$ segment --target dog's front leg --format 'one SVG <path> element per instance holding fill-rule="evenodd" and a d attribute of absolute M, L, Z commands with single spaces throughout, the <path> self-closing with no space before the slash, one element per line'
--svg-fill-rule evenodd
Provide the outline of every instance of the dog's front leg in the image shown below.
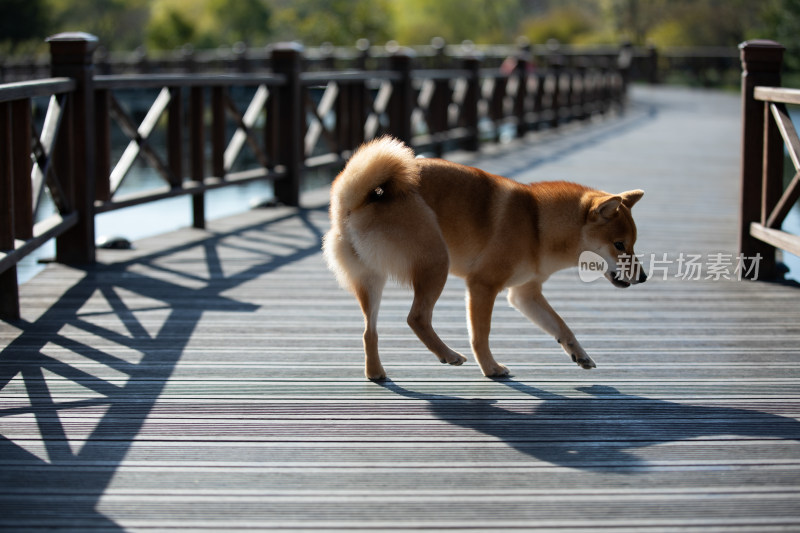
<path fill-rule="evenodd" d="M 468 282 L 468 291 L 467 302 L 471 343 L 474 355 L 484 375 L 488 377 L 501 377 L 509 375 L 509 370 L 503 365 L 496 362 L 489 348 L 489 337 L 491 326 L 491 318 L 494 304 L 499 291 L 489 286 L 475 282 Z"/>
<path fill-rule="evenodd" d="M 548 303 L 541 292 L 541 283 L 533 282 L 527 284 L 510 288 L 508 295 L 509 303 L 542 329 L 554 337 L 571 359 L 584 369 L 589 369 L 597 367 L 594 362 L 580 345 L 575 336 L 563 320 Z"/>

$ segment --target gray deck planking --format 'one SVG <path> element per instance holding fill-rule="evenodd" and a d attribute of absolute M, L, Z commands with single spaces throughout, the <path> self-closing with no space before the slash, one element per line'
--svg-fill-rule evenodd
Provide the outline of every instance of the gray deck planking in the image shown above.
<path fill-rule="evenodd" d="M 324 190 L 306 195 L 306 209 L 257 210 L 211 223 L 208 231 L 186 229 L 137 242 L 135 251 L 102 251 L 99 265 L 88 270 L 52 265 L 21 289 L 23 321 L 0 324 L 0 526 L 10 529 L 138 530 L 355 530 L 518 529 L 533 530 L 768 531 L 800 529 L 800 293 L 797 288 L 767 283 L 677 279 L 674 263 L 665 277 L 622 292 L 603 282 L 583 284 L 573 270 L 555 275 L 544 290 L 600 367 L 588 373 L 574 366 L 553 342 L 499 298 L 493 322 L 492 350 L 515 374 L 508 381 L 482 378 L 473 360 L 461 367 L 440 366 L 404 324 L 411 296 L 402 288 L 388 287 L 380 318 L 382 358 L 392 381 L 368 383 L 362 377 L 361 315 L 353 298 L 337 288 L 319 253 L 319 239 L 328 226 Z M 638 252 L 663 254 L 735 252 L 739 109 L 736 95 L 678 89 L 634 89 L 631 110 L 622 117 L 469 154 L 453 154 L 453 158 L 522 180 L 571 179 L 612 191 L 641 187 L 647 193 L 635 212 L 640 231 Z M 463 282 L 452 277 L 435 311 L 435 325 L 453 348 L 468 353 Z"/>

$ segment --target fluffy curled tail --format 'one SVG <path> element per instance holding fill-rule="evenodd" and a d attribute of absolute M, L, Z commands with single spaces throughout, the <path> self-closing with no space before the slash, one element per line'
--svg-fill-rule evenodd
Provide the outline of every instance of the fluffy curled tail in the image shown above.
<path fill-rule="evenodd" d="M 385 136 L 364 144 L 355 152 L 331 187 L 331 219 L 334 224 L 342 220 L 355 210 L 374 201 L 384 201 L 405 193 L 417 187 L 419 182 L 419 172 L 415 163 L 415 156 L 413 150 L 397 139 Z"/>
<path fill-rule="evenodd" d="M 404 281 L 409 278 L 408 246 L 397 246 L 402 229 L 396 227 L 396 218 L 410 217 L 416 221 L 422 215 L 409 204 L 415 204 L 420 177 L 413 151 L 399 140 L 389 137 L 383 137 L 362 145 L 350 159 L 331 187 L 331 205 L 330 209 L 331 227 L 323 239 L 323 252 L 329 268 L 336 276 L 341 286 L 357 293 L 383 286 L 387 275 Z"/>

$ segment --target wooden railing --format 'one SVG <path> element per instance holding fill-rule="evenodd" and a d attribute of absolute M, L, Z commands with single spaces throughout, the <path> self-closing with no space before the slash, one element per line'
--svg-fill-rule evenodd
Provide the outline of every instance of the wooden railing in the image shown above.
<path fill-rule="evenodd" d="M 9 317 L 18 316 L 16 266 L 19 260 L 53 237 L 59 237 L 76 225 L 78 217 L 74 202 L 72 172 L 65 155 L 69 152 L 69 137 L 62 133 L 68 120 L 64 120 L 76 85 L 70 78 L 40 80 L 36 82 L 7 85 L 0 89 L 0 251 L 0 316 Z M 34 131 L 31 118 L 31 100 L 38 97 L 50 97 L 42 133 Z M 34 215 L 46 187 L 51 191 L 58 213 L 34 225 Z"/>
<path fill-rule="evenodd" d="M 428 153 L 440 154 L 450 149 L 476 150 L 482 140 L 495 140 L 502 131 L 513 130 L 518 137 L 537 128 L 554 128 L 568 121 L 585 119 L 624 103 L 626 74 L 614 63 L 562 65 L 534 69 L 527 56 L 518 57 L 512 69 L 482 68 L 481 57 L 465 55 L 455 69 L 417 69 L 414 54 L 402 49 L 390 57 L 387 70 L 304 72 L 303 48 L 291 43 L 272 47 L 270 72 L 227 74 L 97 75 L 93 58 L 98 40 L 87 34 L 61 34 L 50 39 L 53 79 L 0 85 L 0 175 L 2 214 L 0 221 L 0 319 L 19 318 L 16 263 L 52 237 L 56 237 L 56 261 L 84 265 L 95 261 L 94 218 L 96 214 L 179 195 L 191 196 L 194 227 L 205 226 L 205 191 L 255 180 L 272 180 L 277 201 L 298 206 L 302 176 L 310 169 L 339 168 L 358 145 L 387 132 Z M 121 187 L 136 161 L 148 165 L 164 184 L 161 188 L 126 195 Z M 154 94 L 153 102 L 142 118 L 128 111 L 120 94 L 133 91 L 136 95 Z M 50 99 L 42 131 L 32 134 L 31 101 L 44 96 Z M 38 202 L 47 188 L 58 213 L 34 224 Z M 115 126 L 127 139 L 120 157 L 112 157 L 112 131 Z M 249 102 L 243 110 L 232 92 L 247 92 Z M 239 156 L 248 151 L 249 163 L 242 163 Z"/>
<path fill-rule="evenodd" d="M 745 257 L 760 258 L 759 278 L 774 279 L 781 275 L 776 260 L 776 249 L 781 249 L 800 256 L 800 237 L 780 230 L 784 220 L 800 196 L 800 141 L 785 104 L 800 104 L 800 89 L 781 88 L 781 69 L 784 47 L 773 41 L 749 41 L 740 45 L 743 74 L 742 81 L 743 123 L 741 176 L 740 253 Z M 796 172 L 786 188 L 783 182 L 783 168 L 785 147 Z"/>
<path fill-rule="evenodd" d="M 144 49 L 109 52 L 100 47 L 95 55 L 95 67 L 98 74 L 150 74 L 253 73 L 271 69 L 271 47 L 246 47 L 242 42 L 232 46 L 206 50 L 196 50 L 190 46 L 170 51 L 148 52 Z M 624 57 L 629 62 L 631 80 L 653 83 L 677 80 L 682 83 L 706 85 L 725 85 L 738 79 L 739 71 L 738 53 L 728 47 L 630 47 Z M 429 45 L 413 47 L 417 65 L 422 68 L 458 68 L 458 64 L 465 55 L 480 54 L 483 68 L 497 68 L 509 57 L 519 54 L 522 48 L 540 66 L 546 68 L 557 63 L 570 67 L 586 64 L 597 65 L 604 61 L 611 65 L 621 60 L 620 47 L 612 45 L 580 46 L 545 44 L 493 44 L 477 45 L 467 41 L 459 44 L 448 44 L 436 37 Z M 383 46 L 372 45 L 362 38 L 355 46 L 329 46 L 308 47 L 304 51 L 303 71 L 329 71 L 350 69 L 369 70 L 386 70 L 394 52 L 393 42 Z M 49 76 L 48 58 L 27 56 L 0 57 L 0 82 L 21 81 Z"/>

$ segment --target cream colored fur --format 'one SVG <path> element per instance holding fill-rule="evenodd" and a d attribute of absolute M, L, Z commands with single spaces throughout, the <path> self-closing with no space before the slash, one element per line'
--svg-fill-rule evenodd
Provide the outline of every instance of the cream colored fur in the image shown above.
<path fill-rule="evenodd" d="M 508 369 L 494 360 L 488 342 L 492 310 L 497 294 L 508 287 L 510 303 L 554 338 L 579 366 L 590 368 L 596 366 L 570 330 L 541 294 L 541 285 L 555 271 L 576 265 L 581 251 L 592 250 L 613 266 L 624 253 L 632 256 L 637 231 L 629 210 L 644 194 L 639 189 L 615 195 L 566 182 L 545 182 L 525 185 L 473 168 L 437 159 L 416 159 L 412 150 L 394 138 L 386 137 L 365 144 L 355 153 L 331 187 L 331 228 L 323 240 L 324 257 L 340 284 L 355 295 L 364 313 L 365 375 L 371 379 L 383 379 L 386 375 L 378 354 L 377 316 L 383 289 L 389 278 L 412 287 L 415 296 L 407 322 L 420 339 L 444 363 L 461 365 L 467 358 L 449 348 L 438 336 L 431 325 L 433 309 L 450 272 L 466 279 L 468 291 L 467 308 L 472 350 L 485 376 L 508 376 Z M 613 267 L 606 276 L 617 286 L 624 287 L 646 280 L 644 274 L 617 273 Z"/>

